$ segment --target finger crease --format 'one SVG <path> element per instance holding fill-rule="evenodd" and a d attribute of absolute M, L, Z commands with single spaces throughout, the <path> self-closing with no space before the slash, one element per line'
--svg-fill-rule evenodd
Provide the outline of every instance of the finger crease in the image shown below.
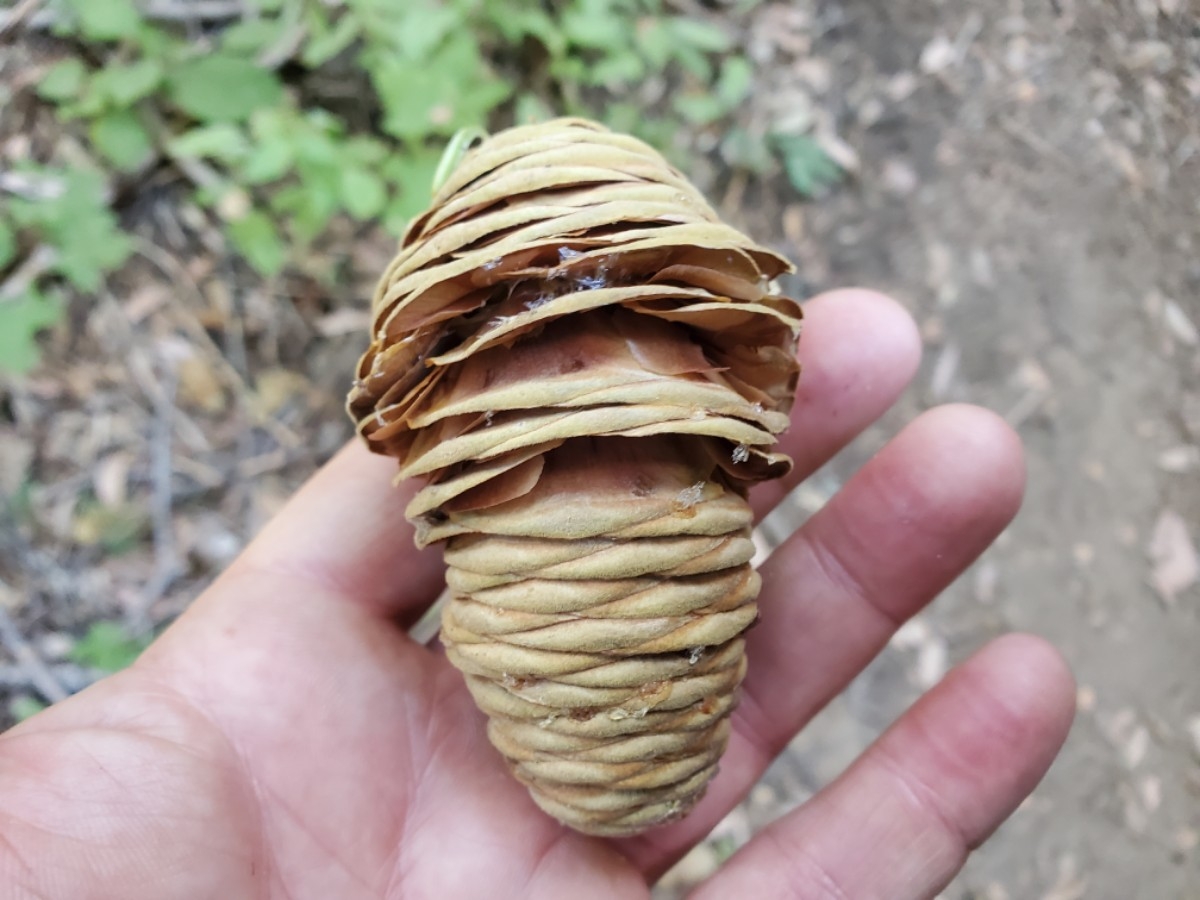
<path fill-rule="evenodd" d="M 939 799 L 937 791 L 918 777 L 893 756 L 883 743 L 875 749 L 875 758 L 886 773 L 892 777 L 901 793 L 921 815 L 930 820 L 954 843 L 954 853 L 961 861 L 972 846 L 966 831 L 943 806 Z"/>
<path fill-rule="evenodd" d="M 803 543 L 821 576 L 833 586 L 837 592 L 851 596 L 877 615 L 892 632 L 904 625 L 904 620 L 897 617 L 872 600 L 871 593 L 860 579 L 854 575 L 852 567 L 846 564 L 842 557 L 830 542 L 812 538 Z"/>

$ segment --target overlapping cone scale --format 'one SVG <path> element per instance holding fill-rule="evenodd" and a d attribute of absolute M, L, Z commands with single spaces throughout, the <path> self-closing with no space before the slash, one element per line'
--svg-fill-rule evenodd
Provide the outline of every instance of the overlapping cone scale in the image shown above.
<path fill-rule="evenodd" d="M 442 640 L 488 721 L 490 739 L 543 809 L 579 831 L 624 836 L 681 816 L 694 804 L 717 769 L 745 666 L 742 633 L 756 618 L 748 485 L 783 474 L 791 463 L 771 448 L 787 423 L 799 370 L 795 355 L 801 313 L 798 304 L 773 292 L 773 279 L 791 268 L 786 260 L 723 223 L 689 182 L 645 144 L 583 120 L 560 120 L 502 131 L 469 151 L 409 229 L 374 298 L 372 338 L 349 398 L 350 412 L 370 449 L 397 458 L 402 476 L 425 481 L 407 508 L 421 545 L 443 542 L 451 597 L 443 613 Z"/>

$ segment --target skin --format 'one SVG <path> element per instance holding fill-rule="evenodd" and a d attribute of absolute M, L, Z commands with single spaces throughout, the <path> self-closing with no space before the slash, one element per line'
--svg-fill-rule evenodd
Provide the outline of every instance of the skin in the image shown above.
<path fill-rule="evenodd" d="M 402 511 L 411 487 L 390 488 L 395 464 L 351 445 L 317 474 L 216 583 L 134 665 L 7 732 L 0 744 L 0 896 L 55 898 L 286 898 L 638 897 L 743 797 L 786 743 L 879 652 L 895 629 L 951 582 L 1004 528 L 1019 507 L 1025 475 L 1018 438 L 998 417 L 977 408 L 950 405 L 925 413 L 903 430 L 764 566 L 760 626 L 749 632 L 750 669 L 722 771 L 690 817 L 637 838 L 609 841 L 577 835 L 544 816 L 508 776 L 459 677 L 438 650 L 410 642 L 405 632 L 441 590 L 439 554 L 415 551 Z M 761 832 L 695 892 L 696 897 L 931 898 L 1036 785 L 1066 737 L 1074 707 L 1073 680 L 1057 652 L 1035 636 L 1009 635 L 992 642 L 948 675 L 817 796 Z M 868 292 L 846 290 L 807 304 L 802 386 L 785 448 L 798 463 L 788 483 L 764 486 L 754 499 L 763 512 L 888 408 L 916 371 L 920 343 L 911 319 L 892 301 Z"/>

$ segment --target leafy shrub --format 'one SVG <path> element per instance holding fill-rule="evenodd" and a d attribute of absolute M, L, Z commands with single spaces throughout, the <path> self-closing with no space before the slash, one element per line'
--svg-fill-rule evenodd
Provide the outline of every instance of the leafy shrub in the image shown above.
<path fill-rule="evenodd" d="M 118 173 L 136 174 L 163 157 L 173 160 L 195 182 L 197 200 L 223 222 L 230 245 L 262 276 L 272 276 L 303 255 L 338 216 L 382 223 L 395 234 L 428 199 L 428 187 L 446 138 L 462 128 L 506 119 L 529 120 L 560 112 L 598 116 L 617 129 L 633 131 L 669 151 L 674 120 L 705 127 L 728 118 L 751 90 L 752 72 L 726 29 L 706 21 L 667 12 L 664 0 L 567 0 L 548 7 L 495 0 L 256 0 L 253 14 L 219 28 L 189 29 L 150 19 L 130 0 L 59 0 L 56 34 L 89 50 L 63 59 L 47 72 L 37 88 L 62 119 L 82 123 L 95 154 Z M 55 196 L 13 203 L 0 217 L 0 271 L 14 259 L 18 245 L 49 244 L 57 252 L 48 276 L 60 276 L 80 290 L 93 290 L 131 251 L 106 204 L 101 173 L 42 170 L 29 174 L 60 186 Z M 35 283 L 21 296 L 0 299 L 0 368 L 23 370 L 34 364 L 32 335 L 54 318 L 55 300 Z M 613 101 L 653 77 L 670 80 L 663 116 L 647 116 L 641 104 Z M 829 177 L 818 159 L 781 148 L 788 173 L 802 191 Z M 762 143 L 732 128 L 725 140 L 752 165 L 764 165 Z"/>

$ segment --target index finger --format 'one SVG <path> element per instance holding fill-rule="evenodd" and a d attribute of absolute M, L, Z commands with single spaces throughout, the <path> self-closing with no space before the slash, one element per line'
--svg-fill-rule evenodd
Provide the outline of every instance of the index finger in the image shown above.
<path fill-rule="evenodd" d="M 443 567 L 438 550 L 417 550 L 413 530 L 403 511 L 419 485 L 412 481 L 393 486 L 398 464 L 393 460 L 374 455 L 356 440 L 338 453 L 301 488 L 230 568 L 230 573 L 254 570 L 300 576 L 330 590 L 348 602 L 358 604 L 380 615 L 414 619 L 435 599 L 442 585 Z"/>

